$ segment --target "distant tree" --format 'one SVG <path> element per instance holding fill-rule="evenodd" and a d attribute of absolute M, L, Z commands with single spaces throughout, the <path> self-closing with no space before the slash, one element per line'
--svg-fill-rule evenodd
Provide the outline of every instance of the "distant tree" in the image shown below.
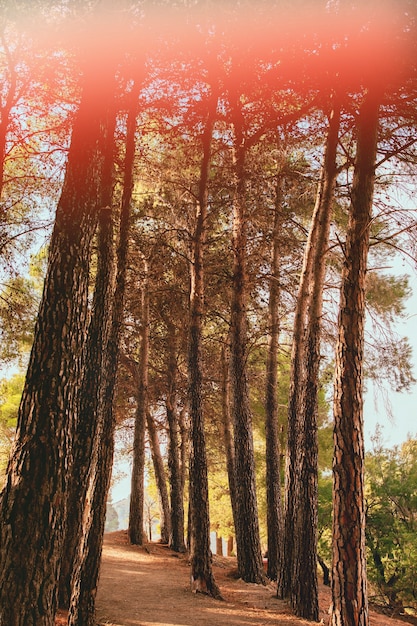
<path fill-rule="evenodd" d="M 105 532 L 107 533 L 117 531 L 119 528 L 119 522 L 118 515 L 116 510 L 111 502 L 107 502 L 106 511 L 106 519 Z"/>

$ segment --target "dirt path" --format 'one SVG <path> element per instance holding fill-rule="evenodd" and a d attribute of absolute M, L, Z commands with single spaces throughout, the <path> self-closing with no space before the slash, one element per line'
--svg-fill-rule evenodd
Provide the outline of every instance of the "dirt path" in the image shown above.
<path fill-rule="evenodd" d="M 100 581 L 97 599 L 97 618 L 101 626 L 311 626 L 311 622 L 295 618 L 285 603 L 275 598 L 275 587 L 271 584 L 266 587 L 244 583 L 233 576 L 235 569 L 235 559 L 215 556 L 214 573 L 223 595 L 225 602 L 217 601 L 200 594 L 191 594 L 189 584 L 189 567 L 186 557 L 177 555 L 165 547 L 157 544 L 148 544 L 145 549 L 128 545 L 126 532 L 106 534 Z M 371 612 L 371 626 L 404 626 L 404 622 Z M 321 618 L 326 624 L 330 597 L 330 589 L 322 587 L 320 591 Z"/>

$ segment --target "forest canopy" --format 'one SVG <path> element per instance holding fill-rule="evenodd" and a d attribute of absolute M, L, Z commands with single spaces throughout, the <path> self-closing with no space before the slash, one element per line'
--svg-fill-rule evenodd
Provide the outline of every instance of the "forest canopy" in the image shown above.
<path fill-rule="evenodd" d="M 366 564 L 385 601 L 401 612 L 409 601 L 410 579 L 389 565 L 396 525 L 401 529 L 401 549 L 412 523 L 413 509 L 400 521 L 396 506 L 384 506 L 385 477 L 378 477 L 378 462 L 407 477 L 414 443 L 390 453 L 382 449 L 367 458 L 371 474 L 365 483 L 363 392 L 366 376 L 400 391 L 415 384 L 410 343 L 395 329 L 410 291 L 408 277 L 390 272 L 395 257 L 401 253 L 414 272 L 417 255 L 415 193 L 416 175 L 416 10 L 413 2 L 298 1 L 254 2 L 79 2 L 74 0 L 26 2 L 18 0 L 1 7 L 0 159 L 1 359 L 27 371 L 2 385 L 0 420 L 2 464 L 17 424 L 0 503 L 0 624 L 52 626 L 58 605 L 69 611 L 69 625 L 92 626 L 116 428 L 131 430 L 132 476 L 128 536 L 132 544 L 144 543 L 146 500 L 144 482 L 146 464 L 151 464 L 160 506 L 160 537 L 176 551 L 189 551 L 192 590 L 221 598 L 211 567 L 210 529 L 233 535 L 239 575 L 245 582 L 266 583 L 262 554 L 268 550 L 267 577 L 276 582 L 278 597 L 288 598 L 297 616 L 318 620 L 318 562 L 331 573 L 333 626 L 363 626 L 369 623 Z M 390 522 L 386 538 L 381 535 L 382 517 Z M 402 579 L 409 591 L 389 588 Z"/>

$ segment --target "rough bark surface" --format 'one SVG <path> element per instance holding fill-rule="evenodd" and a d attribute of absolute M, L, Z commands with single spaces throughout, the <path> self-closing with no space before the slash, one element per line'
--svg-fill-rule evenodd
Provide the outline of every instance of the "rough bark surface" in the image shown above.
<path fill-rule="evenodd" d="M 247 316 L 246 309 L 248 281 L 246 265 L 247 222 L 244 207 L 245 188 L 244 181 L 244 165 L 245 149 L 241 145 L 242 137 L 236 140 L 238 147 L 236 161 L 236 187 L 233 210 L 233 250 L 234 254 L 233 283 L 231 310 L 231 374 L 232 408 L 234 432 L 236 486 L 236 535 L 238 566 L 239 574 L 245 582 L 265 583 L 262 559 L 260 540 L 255 475 L 255 467 L 252 426 L 252 418 L 247 377 Z"/>
<path fill-rule="evenodd" d="M 210 526 L 207 458 L 204 427 L 204 411 L 202 397 L 203 377 L 202 354 L 202 338 L 204 307 L 204 250 L 208 195 L 208 182 L 213 124 L 213 117 L 218 99 L 212 105 L 213 111 L 209 111 L 204 132 L 202 137 L 203 151 L 199 184 L 199 194 L 196 213 L 196 222 L 193 240 L 190 289 L 190 317 L 188 363 L 188 394 L 190 418 L 190 458 L 189 481 L 190 509 L 190 527 L 189 531 L 190 543 L 191 578 L 192 590 L 209 594 L 217 598 L 221 597 L 212 572 L 212 557 L 210 547 Z"/>
<path fill-rule="evenodd" d="M 340 121 L 340 110 L 335 105 L 330 116 L 321 181 L 318 192 L 318 210 L 313 219 L 314 240 L 311 241 L 311 253 L 313 257 L 311 276 L 310 295 L 306 321 L 305 362 L 306 366 L 299 436 L 297 446 L 301 451 L 299 466 L 299 477 L 295 516 L 294 549 L 291 589 L 291 599 L 295 614 L 317 622 L 319 613 L 318 600 L 317 561 L 318 495 L 318 451 L 317 422 L 320 358 L 322 306 L 327 254 L 334 189 L 337 173 L 336 159 Z"/>
<path fill-rule="evenodd" d="M 113 106 L 108 112 L 107 124 L 103 136 L 103 149 L 104 157 L 103 178 L 101 188 L 101 204 L 102 208 L 99 212 L 98 253 L 97 267 L 92 308 L 88 329 L 82 380 L 79 397 L 79 411 L 74 440 L 74 453 L 68 493 L 68 515 L 59 584 L 59 606 L 68 609 L 71 595 L 71 576 L 77 548 L 82 532 L 84 509 L 88 506 L 87 495 L 89 470 L 97 444 L 99 429 L 99 414 L 105 351 L 111 323 L 111 301 L 113 289 L 114 267 L 112 214 L 111 210 L 113 183 L 115 112 Z"/>
<path fill-rule="evenodd" d="M 135 135 L 137 112 L 136 100 L 133 92 L 132 97 L 134 103 L 129 113 L 127 132 L 123 191 L 120 218 L 120 231 L 117 252 L 117 271 L 111 317 L 111 327 L 105 353 L 105 357 L 100 422 L 100 432 L 97 438 L 98 451 L 94 455 L 95 462 L 91 467 L 89 479 L 89 487 L 91 506 L 84 517 L 84 530 L 73 575 L 72 593 L 69 616 L 69 626 L 95 626 L 95 604 L 99 574 L 105 522 L 106 506 L 113 462 L 115 419 L 113 404 L 118 363 L 120 339 L 122 331 L 128 250 L 135 147 Z"/>
<path fill-rule="evenodd" d="M 90 76 L 86 84 L 73 132 L 63 189 L 58 206 L 50 247 L 47 274 L 19 414 L 16 441 L 9 465 L 6 487 L 2 495 L 0 517 L 0 625 L 5 626 L 53 626 L 57 600 L 57 589 L 65 528 L 68 473 L 71 466 L 72 440 L 77 412 L 76 400 L 82 373 L 81 369 L 86 333 L 86 311 L 91 243 L 96 225 L 96 214 L 100 197 L 99 189 L 102 161 L 98 152 L 98 144 L 103 128 L 109 94 L 109 78 L 105 72 L 99 76 Z"/>
<path fill-rule="evenodd" d="M 369 626 L 367 587 L 365 541 L 364 475 L 363 405 L 362 394 L 362 368 L 364 337 L 365 299 L 365 285 L 375 174 L 379 106 L 377 98 L 372 92 L 365 94 L 357 124 L 357 151 L 351 195 L 351 201 L 342 280 L 339 316 L 339 333 L 336 352 L 334 420 L 333 502 L 334 506 L 333 529 L 332 598 L 331 626 Z"/>

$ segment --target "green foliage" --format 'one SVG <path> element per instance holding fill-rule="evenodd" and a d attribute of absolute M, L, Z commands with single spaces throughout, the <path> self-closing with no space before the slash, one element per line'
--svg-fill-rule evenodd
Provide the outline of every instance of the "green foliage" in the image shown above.
<path fill-rule="evenodd" d="M 21 367 L 25 364 L 28 355 L 32 346 L 34 325 L 38 309 L 46 266 L 46 259 L 47 253 L 46 248 L 42 248 L 38 254 L 31 257 L 28 276 L 16 276 L 5 283 L 0 294 L 0 360 L 7 364 L 16 363 Z"/>
<path fill-rule="evenodd" d="M 377 443 L 374 451 L 366 457 L 367 541 L 369 552 L 368 567 L 370 580 L 376 587 L 380 600 L 394 609 L 401 612 L 406 606 L 417 610 L 417 568 L 416 564 L 417 548 L 416 526 L 417 522 L 417 440 L 410 439 L 403 444 L 387 450 Z"/>
<path fill-rule="evenodd" d="M 107 502 L 106 509 L 106 513 L 105 532 L 107 533 L 117 531 L 119 527 L 119 522 L 118 515 L 116 510 L 111 502 Z"/>
<path fill-rule="evenodd" d="M 4 379 L 0 381 L 0 485 L 2 484 L 6 468 L 14 434 L 16 427 L 17 416 L 25 378 L 23 374 L 19 373 L 14 375 L 9 379 Z"/>
<path fill-rule="evenodd" d="M 366 289 L 367 304 L 386 322 L 393 322 L 395 318 L 404 314 L 405 300 L 412 294 L 409 285 L 409 279 L 408 275 L 396 276 L 372 272 L 367 274 Z"/>

